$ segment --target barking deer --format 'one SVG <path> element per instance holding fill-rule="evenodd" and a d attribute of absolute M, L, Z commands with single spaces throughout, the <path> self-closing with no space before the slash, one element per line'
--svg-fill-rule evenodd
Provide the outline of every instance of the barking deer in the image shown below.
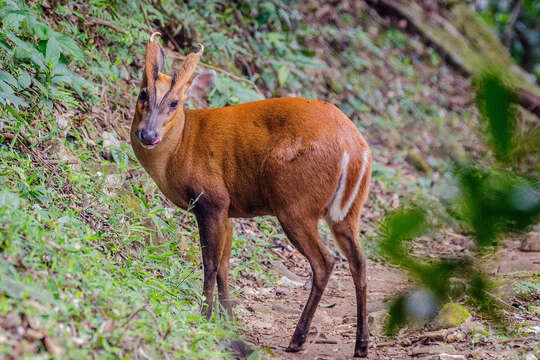
<path fill-rule="evenodd" d="M 193 201 L 192 210 L 198 223 L 204 271 L 203 293 L 206 300 L 202 310 L 208 318 L 212 315 L 214 287 L 217 281 L 219 301 L 231 317 L 232 311 L 227 281 L 233 229 L 231 218 L 273 215 L 277 217 L 287 237 L 297 250 L 307 258 L 312 270 L 312 285 L 310 294 L 287 351 L 298 352 L 305 342 L 313 316 L 329 279 L 335 261 L 319 237 L 317 224 L 321 218 L 325 219 L 348 262 L 354 283 L 357 306 L 357 329 L 354 356 L 367 356 L 368 334 L 366 314 L 366 262 L 359 240 L 360 213 L 368 195 L 372 161 L 368 145 L 351 120 L 335 106 L 323 101 L 298 98 L 277 98 L 218 108 L 194 110 L 183 109 L 183 104 L 189 96 L 200 96 L 213 87 L 215 73 L 202 73 L 190 81 L 204 49 L 202 44 L 198 53 L 190 53 L 172 77 L 162 73 L 164 55 L 153 34 L 146 48 L 146 60 L 141 88 L 131 129 L 131 144 L 138 159 L 166 197 L 184 210 Z"/>

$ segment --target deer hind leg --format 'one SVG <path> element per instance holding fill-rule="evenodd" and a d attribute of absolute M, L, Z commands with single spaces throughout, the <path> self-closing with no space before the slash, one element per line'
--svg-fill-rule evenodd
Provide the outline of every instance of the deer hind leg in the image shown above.
<path fill-rule="evenodd" d="M 360 213 L 364 203 L 368 196 L 369 184 L 371 176 L 371 164 L 369 151 L 365 149 L 351 157 L 345 151 L 342 159 L 341 172 L 337 187 L 327 207 L 326 219 L 334 235 L 339 246 L 348 260 L 355 287 L 357 306 L 357 331 L 354 357 L 367 357 L 368 335 L 366 305 L 366 293 L 367 289 L 366 274 L 366 260 L 359 242 L 359 236 L 358 231 L 359 227 Z"/>
<path fill-rule="evenodd" d="M 233 222 L 228 218 L 225 223 L 225 230 L 223 234 L 222 248 L 217 271 L 217 284 L 220 304 L 225 310 L 228 317 L 232 320 L 232 300 L 230 297 L 228 287 L 228 266 L 231 253 L 233 230 Z"/>
<path fill-rule="evenodd" d="M 296 352 L 300 350 L 305 342 L 316 309 L 330 277 L 335 260 L 324 246 L 319 237 L 317 227 L 317 219 L 302 218 L 301 219 L 284 216 L 278 216 L 280 222 L 284 231 L 292 244 L 308 259 L 312 270 L 312 286 L 310 294 L 290 343 L 286 351 L 289 352 Z"/>
<path fill-rule="evenodd" d="M 366 307 L 367 297 L 366 262 L 359 240 L 359 221 L 360 210 L 363 204 L 363 199 L 358 199 L 355 203 L 346 217 L 341 221 L 334 223 L 329 220 L 328 222 L 338 244 L 348 261 L 353 280 L 355 287 L 357 307 L 357 323 L 356 342 L 354 354 L 355 357 L 366 357 L 367 355 L 369 333 L 368 332 Z"/>

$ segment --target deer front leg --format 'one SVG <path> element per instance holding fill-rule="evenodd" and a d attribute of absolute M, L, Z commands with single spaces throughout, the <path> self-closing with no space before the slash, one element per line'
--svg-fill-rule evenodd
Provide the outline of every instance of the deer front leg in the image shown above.
<path fill-rule="evenodd" d="M 213 302 L 213 295 L 219 263 L 224 244 L 220 244 L 225 239 L 226 223 L 226 208 L 214 204 L 202 198 L 200 198 L 194 210 L 195 215 L 198 223 L 201 249 L 203 262 L 204 276 L 203 294 L 205 298 L 205 302 L 202 307 L 201 312 L 208 318 L 212 316 Z"/>
<path fill-rule="evenodd" d="M 233 301 L 230 296 L 228 288 L 228 267 L 231 251 L 232 243 L 233 223 L 229 218 L 225 223 L 225 229 L 223 241 L 221 248 L 222 248 L 217 273 L 217 283 L 220 302 L 225 311 L 227 316 L 232 320 L 233 316 L 232 309 Z"/>

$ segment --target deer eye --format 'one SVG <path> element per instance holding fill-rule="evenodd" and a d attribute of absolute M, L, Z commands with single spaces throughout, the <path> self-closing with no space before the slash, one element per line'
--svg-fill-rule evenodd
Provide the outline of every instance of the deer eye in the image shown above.
<path fill-rule="evenodd" d="M 178 104 L 178 100 L 175 100 L 171 102 L 170 107 L 172 108 L 176 108 Z"/>
<path fill-rule="evenodd" d="M 147 92 L 145 90 L 141 90 L 139 97 L 140 101 L 145 102 L 148 98 Z"/>

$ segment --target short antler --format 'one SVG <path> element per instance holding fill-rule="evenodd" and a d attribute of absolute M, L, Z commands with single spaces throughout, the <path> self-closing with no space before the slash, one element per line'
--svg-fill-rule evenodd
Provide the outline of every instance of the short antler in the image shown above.
<path fill-rule="evenodd" d="M 152 33 L 149 41 L 151 42 L 155 42 L 154 41 L 155 36 L 161 36 L 161 33 L 159 32 L 156 32 Z"/>
<path fill-rule="evenodd" d="M 159 72 L 161 71 L 164 65 L 164 58 L 163 53 L 158 43 L 154 42 L 154 38 L 162 34 L 158 32 L 154 32 L 151 36 L 149 42 L 147 43 L 146 50 L 145 62 L 144 79 L 143 83 L 148 87 L 148 92 L 151 104 L 155 102 L 155 88 L 154 84 L 158 77 Z"/>
<path fill-rule="evenodd" d="M 199 57 L 202 56 L 202 55 L 204 51 L 204 45 L 202 43 L 198 43 L 198 44 L 200 48 L 200 50 L 196 53 Z"/>
<path fill-rule="evenodd" d="M 179 70 L 175 73 L 174 78 L 174 82 L 173 89 L 178 90 L 185 86 L 188 82 L 191 76 L 194 72 L 204 51 L 204 44 L 198 43 L 200 50 L 196 53 L 191 53 L 187 55 Z M 185 94 L 187 88 L 183 90 Z"/>

